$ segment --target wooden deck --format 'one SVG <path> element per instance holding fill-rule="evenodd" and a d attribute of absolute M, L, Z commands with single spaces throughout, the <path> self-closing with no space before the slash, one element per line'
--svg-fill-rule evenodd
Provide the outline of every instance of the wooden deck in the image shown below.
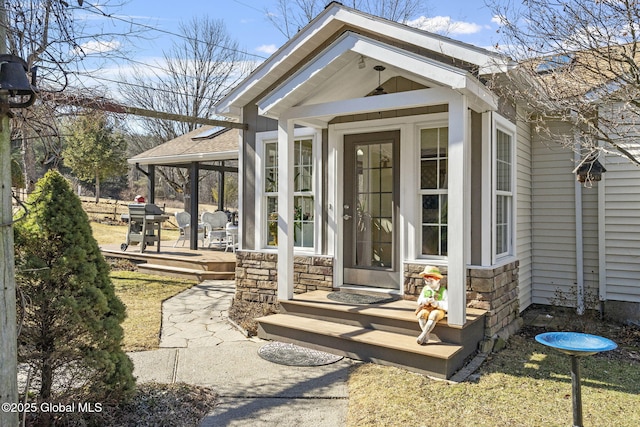
<path fill-rule="evenodd" d="M 209 280 L 235 280 L 235 274 L 236 256 L 232 251 L 226 252 L 216 247 L 191 250 L 187 247 L 172 247 L 173 242 L 164 242 L 159 253 L 153 245 L 141 253 L 138 246 L 130 246 L 126 251 L 122 251 L 119 244 L 107 245 L 100 245 L 101 251 L 105 257 L 127 259 L 138 264 L 138 271 L 147 273 L 192 279 L 200 281 Z"/>

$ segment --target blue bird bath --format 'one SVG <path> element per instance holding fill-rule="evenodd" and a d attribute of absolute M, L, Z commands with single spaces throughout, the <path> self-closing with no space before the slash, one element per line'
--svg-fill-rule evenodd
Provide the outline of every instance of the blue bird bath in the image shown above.
<path fill-rule="evenodd" d="M 603 337 L 583 333 L 569 332 L 550 332 L 541 334 L 534 337 L 539 343 L 553 348 L 566 354 L 577 356 L 589 356 L 600 352 L 612 350 L 617 348 L 617 344 L 611 340 Z"/>
<path fill-rule="evenodd" d="M 593 355 L 600 352 L 612 350 L 617 348 L 617 344 L 611 340 L 603 337 L 583 333 L 571 332 L 549 332 L 540 334 L 535 337 L 536 341 L 544 345 L 555 349 L 570 356 L 571 360 L 572 394 L 573 416 L 573 427 L 583 427 L 580 372 L 579 357 L 588 356 Z"/>

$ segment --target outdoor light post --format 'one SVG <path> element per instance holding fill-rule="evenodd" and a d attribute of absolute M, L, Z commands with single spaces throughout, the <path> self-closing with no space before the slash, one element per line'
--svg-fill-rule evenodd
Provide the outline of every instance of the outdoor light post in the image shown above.
<path fill-rule="evenodd" d="M 36 90 L 29 82 L 26 75 L 28 67 L 25 61 L 18 57 L 7 54 L 6 11 L 4 1 L 0 5 L 0 273 L 1 277 L 0 302 L 0 403 L 3 409 L 0 413 L 0 426 L 18 426 L 18 410 L 4 410 L 13 406 L 5 406 L 18 403 L 17 375 L 17 333 L 16 310 L 15 262 L 11 182 L 11 131 L 10 126 L 11 108 L 25 108 L 34 103 Z M 32 83 L 35 79 L 35 74 L 32 74 Z M 24 102 L 24 96 L 30 97 Z M 17 101 L 10 101 L 13 97 Z"/>

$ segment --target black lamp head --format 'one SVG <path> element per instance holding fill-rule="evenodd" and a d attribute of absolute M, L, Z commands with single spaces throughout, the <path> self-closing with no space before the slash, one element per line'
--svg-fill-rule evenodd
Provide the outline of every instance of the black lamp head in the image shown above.
<path fill-rule="evenodd" d="M 33 104 L 37 90 L 35 87 L 35 67 L 31 72 L 32 83 L 30 83 L 27 77 L 28 67 L 27 62 L 17 56 L 5 54 L 0 56 L 0 94 L 4 94 L 10 97 L 25 96 L 29 96 L 28 100 L 24 102 L 8 102 L 10 108 L 26 108 Z"/>

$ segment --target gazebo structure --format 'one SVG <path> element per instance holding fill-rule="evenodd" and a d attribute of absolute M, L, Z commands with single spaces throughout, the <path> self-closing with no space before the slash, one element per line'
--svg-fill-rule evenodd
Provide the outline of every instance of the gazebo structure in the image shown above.
<path fill-rule="evenodd" d="M 224 182 L 226 173 L 237 173 L 239 167 L 226 165 L 227 161 L 238 160 L 240 134 L 238 129 L 232 129 L 209 126 L 203 126 L 199 128 L 128 159 L 129 164 L 134 164 L 138 170 L 148 177 L 148 203 L 155 203 L 155 175 L 157 166 L 163 166 L 188 169 L 189 175 L 189 187 L 190 199 L 189 208 L 192 224 L 198 224 L 198 208 L 199 204 L 198 189 L 199 176 L 200 170 L 209 170 L 216 171 L 220 174 L 219 203 L 219 209 L 223 211 L 224 195 Z M 191 227 L 190 246 L 193 250 L 197 249 L 197 227 Z"/>

